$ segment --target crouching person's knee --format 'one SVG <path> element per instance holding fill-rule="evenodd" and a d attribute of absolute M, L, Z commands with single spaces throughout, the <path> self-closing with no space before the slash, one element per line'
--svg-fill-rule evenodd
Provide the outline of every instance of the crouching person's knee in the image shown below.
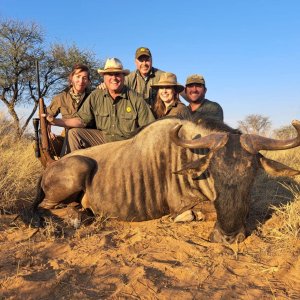
<path fill-rule="evenodd" d="M 97 129 L 77 128 L 73 128 L 68 130 L 67 140 L 69 153 L 75 150 L 82 149 L 98 145 L 105 143 L 105 139 L 104 136 L 101 131 Z"/>
<path fill-rule="evenodd" d="M 86 148 L 86 146 L 83 139 L 82 138 L 82 128 L 72 128 L 68 130 L 66 140 L 67 138 L 67 153 L 69 153 L 75 150 Z"/>

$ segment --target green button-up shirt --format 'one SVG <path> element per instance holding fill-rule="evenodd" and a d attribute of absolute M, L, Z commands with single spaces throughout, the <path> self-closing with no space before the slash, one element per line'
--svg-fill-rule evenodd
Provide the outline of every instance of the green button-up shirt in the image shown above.
<path fill-rule="evenodd" d="M 81 118 L 85 124 L 89 124 L 94 121 L 97 129 L 103 131 L 107 142 L 122 140 L 129 138 L 134 131 L 139 127 L 146 125 L 155 120 L 153 115 L 149 107 L 140 95 L 124 86 L 121 94 L 114 101 L 107 90 L 97 89 L 93 91 L 83 104 L 77 113 L 77 116 Z"/>
<path fill-rule="evenodd" d="M 211 101 L 207 99 L 203 99 L 203 100 L 200 106 L 194 111 L 191 110 L 190 106 L 187 107 L 190 109 L 192 121 L 196 123 L 199 119 L 208 118 L 216 120 L 223 122 L 223 110 L 221 106 L 216 102 Z"/>
<path fill-rule="evenodd" d="M 138 70 L 135 70 L 125 77 L 125 84 L 126 86 L 140 94 L 152 108 L 155 101 L 157 92 L 157 89 L 150 88 L 152 84 L 157 84 L 159 80 L 162 73 L 164 73 L 164 72 L 156 68 L 152 67 L 151 71 L 146 79 L 143 78 Z"/>

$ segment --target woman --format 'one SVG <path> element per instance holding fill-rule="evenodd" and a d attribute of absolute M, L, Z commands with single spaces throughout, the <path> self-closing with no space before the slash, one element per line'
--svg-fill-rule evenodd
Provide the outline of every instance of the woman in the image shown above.
<path fill-rule="evenodd" d="M 169 117 L 176 117 L 182 119 L 186 119 L 190 120 L 190 113 L 188 109 L 179 99 L 179 93 L 183 91 L 184 87 L 177 82 L 177 79 L 175 74 L 168 72 L 166 72 L 161 75 L 160 79 L 157 84 L 153 84 L 151 87 L 158 90 L 155 103 L 154 104 L 153 111 L 156 118 Z"/>
<path fill-rule="evenodd" d="M 54 117 L 61 113 L 62 119 L 66 119 L 74 117 L 74 115 L 79 109 L 87 97 L 91 92 L 89 88 L 90 82 L 90 73 L 89 69 L 86 65 L 82 64 L 76 64 L 73 68 L 71 72 L 68 77 L 69 86 L 53 98 L 50 104 L 47 108 L 47 114 Z M 55 136 L 51 131 L 50 125 L 49 128 L 52 145 L 56 153 L 56 156 L 61 156 L 65 154 L 66 148 L 65 146 L 66 142 L 64 138 L 65 134 L 64 130 L 61 136 Z"/>

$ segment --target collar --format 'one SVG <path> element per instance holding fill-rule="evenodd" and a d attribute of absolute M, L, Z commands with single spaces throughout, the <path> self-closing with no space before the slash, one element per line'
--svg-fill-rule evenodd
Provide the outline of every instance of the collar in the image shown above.
<path fill-rule="evenodd" d="M 195 109 L 197 110 L 192 111 L 190 103 L 188 106 L 188 110 L 189 108 L 190 112 L 194 112 L 198 110 L 203 104 L 205 101 L 206 103 L 206 99 L 204 98 L 198 103 L 196 103 L 200 105 Z"/>
<path fill-rule="evenodd" d="M 124 85 L 120 93 L 115 99 L 116 100 L 121 99 L 121 98 L 125 99 L 129 98 L 127 96 L 128 89 L 127 86 Z M 110 97 L 113 101 L 113 99 L 107 89 L 104 90 L 104 96 L 106 97 Z"/>
<path fill-rule="evenodd" d="M 138 74 L 142 79 L 146 81 L 150 78 L 154 77 L 155 75 L 155 71 L 157 70 L 153 67 L 152 67 L 149 72 L 147 77 L 144 77 L 141 75 L 139 70 L 136 70 L 136 74 Z"/>

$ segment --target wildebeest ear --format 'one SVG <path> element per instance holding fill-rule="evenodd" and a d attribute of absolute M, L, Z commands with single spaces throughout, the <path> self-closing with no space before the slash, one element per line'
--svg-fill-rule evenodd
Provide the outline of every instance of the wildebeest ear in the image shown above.
<path fill-rule="evenodd" d="M 208 153 L 208 154 L 201 158 L 197 160 L 191 162 L 184 165 L 182 169 L 177 171 L 174 171 L 173 174 L 186 175 L 191 175 L 193 179 L 197 178 L 198 177 L 204 172 L 205 172 L 208 167 L 212 156 L 214 152 L 212 151 Z"/>
<path fill-rule="evenodd" d="M 262 155 L 261 154 L 259 158 L 260 164 L 260 165 L 269 175 L 276 176 L 292 176 L 299 175 L 300 173 L 300 171 L 298 170 L 293 169 L 283 164 L 273 160 L 267 158 Z"/>

